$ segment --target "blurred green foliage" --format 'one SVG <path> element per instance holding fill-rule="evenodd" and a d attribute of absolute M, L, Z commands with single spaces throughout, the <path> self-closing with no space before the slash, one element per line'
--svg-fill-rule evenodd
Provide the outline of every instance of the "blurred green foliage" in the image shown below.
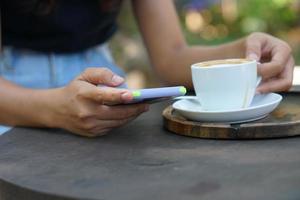
<path fill-rule="evenodd" d="M 187 13 L 194 9 L 192 8 L 177 7 L 184 33 L 187 40 L 190 44 L 204 44 L 208 45 L 215 44 L 219 44 L 237 39 L 247 35 L 253 32 L 265 32 L 280 38 L 288 42 L 293 48 L 297 63 L 300 63 L 300 0 L 226 0 L 222 0 L 210 5 L 206 8 L 198 9 L 196 8 L 195 10 L 201 14 L 204 10 L 209 12 L 211 16 L 211 21 L 208 23 L 213 26 L 220 24 L 225 25 L 229 33 L 224 37 L 212 37 L 208 39 L 202 38 L 200 33 L 191 32 L 186 25 L 186 19 Z M 235 17 L 230 20 L 226 19 L 226 14 L 231 15 L 230 11 L 235 12 Z M 227 6 L 227 13 L 223 11 L 226 10 L 226 6 Z M 232 5 L 225 5 L 228 4 L 232 4 Z"/>
<path fill-rule="evenodd" d="M 287 41 L 292 46 L 296 61 L 296 64 L 300 64 L 300 0 L 174 0 L 176 6 L 183 32 L 187 41 L 191 45 L 214 45 L 235 40 L 245 36 L 253 32 L 266 32 Z M 141 37 L 132 12 L 131 6 L 129 1 L 125 1 L 122 11 L 119 18 L 119 23 L 120 31 L 114 38 L 111 43 L 112 51 L 117 63 L 121 66 L 128 72 L 135 70 L 141 71 L 145 74 L 147 85 L 153 86 L 157 80 L 153 80 L 153 75 Z M 189 18 L 190 12 L 194 15 Z M 197 7 L 198 3 L 202 6 Z"/>

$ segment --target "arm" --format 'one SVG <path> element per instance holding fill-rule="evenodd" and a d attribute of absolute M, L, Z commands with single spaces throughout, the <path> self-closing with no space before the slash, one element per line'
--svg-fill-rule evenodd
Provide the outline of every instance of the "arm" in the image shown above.
<path fill-rule="evenodd" d="M 47 127 L 63 128 L 77 134 L 91 137 L 101 135 L 116 127 L 123 125 L 136 117 L 148 108 L 144 105 L 134 105 L 110 106 L 106 104 L 120 103 L 132 100 L 131 94 L 126 90 L 107 88 L 100 89 L 96 84 L 103 84 L 114 87 L 122 83 L 123 79 L 115 75 L 110 70 L 96 68 L 92 68 L 85 71 L 68 85 L 61 88 L 41 90 L 36 90 L 20 87 L 0 77 L 0 124 L 4 124 L 12 126 Z"/>
<path fill-rule="evenodd" d="M 54 96 L 56 96 L 58 92 L 58 89 L 42 90 L 35 90 L 23 88 L 8 81 L 0 77 L 0 123 L 12 126 L 20 125 L 21 126 L 47 127 L 54 127 L 50 110 L 51 110 L 48 105 L 51 105 Z"/>
<path fill-rule="evenodd" d="M 293 62 L 289 47 L 285 43 L 265 34 L 254 34 L 233 42 L 217 46 L 188 46 L 180 29 L 179 22 L 174 5 L 172 0 L 166 0 L 162 1 L 158 0 L 133 0 L 133 8 L 151 60 L 159 76 L 170 84 L 183 84 L 188 87 L 192 87 L 190 71 L 190 64 L 207 60 L 231 58 L 248 57 L 259 60 L 264 56 L 262 52 L 265 46 L 269 46 L 269 50 L 273 49 L 273 53 L 267 52 L 264 55 L 271 54 L 270 62 L 267 69 L 260 65 L 259 72 L 265 80 L 270 79 L 270 75 L 275 76 L 284 71 L 280 81 L 275 84 L 271 81 L 260 88 L 263 93 L 272 90 L 279 90 L 286 89 L 291 85 Z M 272 45 L 276 47 L 270 49 Z M 275 63 L 272 61 L 275 57 Z M 253 56 L 254 52 L 257 55 Z"/>
<path fill-rule="evenodd" d="M 231 46 L 236 46 L 240 45 L 240 48 L 242 48 L 241 42 L 214 47 L 195 46 L 191 47 L 187 45 L 181 30 L 174 5 L 171 0 L 166 0 L 162 1 L 158 0 L 146 0 L 142 1 L 136 0 L 133 3 L 135 14 L 148 51 L 152 62 L 159 75 L 170 84 L 183 84 L 191 88 L 190 64 L 207 60 L 237 57 L 242 57 L 241 51 L 236 48 L 231 48 Z M 236 51 L 225 51 L 230 48 Z"/>

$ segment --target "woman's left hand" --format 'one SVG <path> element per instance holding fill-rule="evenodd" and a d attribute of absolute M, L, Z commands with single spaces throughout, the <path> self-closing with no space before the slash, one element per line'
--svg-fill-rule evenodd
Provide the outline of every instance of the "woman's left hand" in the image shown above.
<path fill-rule="evenodd" d="M 247 37 L 246 37 L 245 41 L 246 57 L 250 59 L 254 59 L 262 63 L 258 65 L 258 74 L 262 77 L 263 81 L 257 89 L 257 93 L 263 93 L 281 91 L 285 91 L 289 89 L 292 85 L 294 64 L 294 59 L 292 55 L 292 51 L 289 45 L 285 42 L 279 39 L 267 34 L 261 33 L 253 33 Z"/>

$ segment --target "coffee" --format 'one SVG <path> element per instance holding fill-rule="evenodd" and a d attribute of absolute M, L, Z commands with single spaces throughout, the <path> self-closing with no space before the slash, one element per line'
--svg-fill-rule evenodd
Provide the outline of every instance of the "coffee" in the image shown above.
<path fill-rule="evenodd" d="M 251 60 L 247 59 L 226 59 L 222 60 L 218 60 L 208 61 L 196 64 L 195 66 L 198 67 L 210 67 L 214 66 L 213 67 L 221 65 L 231 66 L 237 64 L 241 64 L 251 62 Z"/>

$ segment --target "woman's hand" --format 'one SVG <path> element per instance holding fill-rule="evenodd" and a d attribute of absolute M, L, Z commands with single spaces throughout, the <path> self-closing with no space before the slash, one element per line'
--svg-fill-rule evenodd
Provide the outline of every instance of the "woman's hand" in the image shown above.
<path fill-rule="evenodd" d="M 253 33 L 246 38 L 244 42 L 246 51 L 246 57 L 250 59 L 254 59 L 262 63 L 258 67 L 258 73 L 262 76 L 263 80 L 262 84 L 257 88 L 257 92 L 262 93 L 277 91 L 284 91 L 289 89 L 292 85 L 293 76 L 294 62 L 291 49 L 287 43 L 281 40 L 267 34 L 261 33 Z"/>
<path fill-rule="evenodd" d="M 91 137 L 100 136 L 106 133 L 112 129 L 123 125 L 134 119 L 139 115 L 148 110 L 148 105 L 144 104 L 126 105 L 121 105 L 109 106 L 115 104 L 121 104 L 129 101 L 133 98 L 129 90 L 112 88 L 123 83 L 124 80 L 120 77 L 114 74 L 109 70 L 105 68 L 89 68 L 68 85 L 59 91 L 58 99 L 56 100 L 54 120 L 59 123 L 55 126 L 66 129 L 76 134 Z M 111 87 L 97 87 L 98 84 L 99 84 Z"/>

